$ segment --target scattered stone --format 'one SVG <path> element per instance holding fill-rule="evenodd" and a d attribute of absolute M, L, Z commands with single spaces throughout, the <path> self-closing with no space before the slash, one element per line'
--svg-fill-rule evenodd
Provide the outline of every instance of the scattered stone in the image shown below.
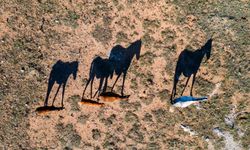
<path fill-rule="evenodd" d="M 188 126 L 186 125 L 181 124 L 180 127 L 186 132 L 187 132 L 192 136 L 197 135 L 197 133 Z"/>

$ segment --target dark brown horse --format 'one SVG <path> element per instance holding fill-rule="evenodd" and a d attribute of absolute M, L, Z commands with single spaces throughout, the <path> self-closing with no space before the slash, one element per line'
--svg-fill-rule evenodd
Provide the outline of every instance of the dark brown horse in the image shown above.
<path fill-rule="evenodd" d="M 54 64 L 50 73 L 50 75 L 48 83 L 48 87 L 45 101 L 44 106 L 47 106 L 48 104 L 48 99 L 53 86 L 55 83 L 55 82 L 60 85 L 59 86 L 54 97 L 52 104 L 52 106 L 54 106 L 54 102 L 61 86 L 63 86 L 62 96 L 61 105 L 62 109 L 64 107 L 63 102 L 65 90 L 65 88 L 69 77 L 72 73 L 74 80 L 75 80 L 77 76 L 78 66 L 78 61 L 68 62 L 64 62 L 60 60 L 59 60 L 55 63 L 57 64 Z"/>
<path fill-rule="evenodd" d="M 98 56 L 92 61 L 89 74 L 89 78 L 86 85 L 82 95 L 82 100 L 83 100 L 85 92 L 89 84 L 90 83 L 91 83 L 90 88 L 90 95 L 92 99 L 92 90 L 94 78 L 100 79 L 99 87 L 97 91 L 95 92 L 94 97 L 95 97 L 98 92 L 98 98 L 101 92 L 105 92 L 107 87 L 109 77 L 112 78 L 114 70 L 114 63 L 108 59 L 104 59 L 99 56 Z M 104 79 L 105 80 L 104 87 L 103 86 L 103 83 Z M 103 88 L 102 90 L 102 86 Z"/>
<path fill-rule="evenodd" d="M 120 45 L 115 46 L 111 51 L 110 53 L 109 60 L 111 60 L 114 62 L 115 66 L 115 73 L 117 76 L 117 77 L 112 87 L 111 91 L 112 91 L 120 76 L 123 74 L 123 80 L 121 94 L 123 97 L 124 93 L 124 88 L 125 80 L 127 73 L 128 70 L 134 56 L 136 56 L 136 59 L 139 60 L 141 48 L 141 44 L 142 44 L 141 40 L 138 40 L 134 42 L 127 48 L 125 48 Z"/>
<path fill-rule="evenodd" d="M 180 75 L 183 74 L 187 79 L 185 86 L 181 94 L 181 95 L 183 94 L 186 87 L 191 76 L 192 75 L 193 75 L 193 79 L 191 88 L 190 93 L 191 97 L 192 96 L 192 92 L 194 81 L 195 83 L 195 78 L 201 63 L 204 56 L 205 54 L 207 58 L 207 60 L 210 58 L 212 46 L 212 39 L 209 39 L 204 46 L 203 46 L 199 49 L 193 52 L 187 49 L 183 50 L 179 56 L 176 67 L 175 71 L 173 89 L 172 88 L 171 99 L 171 103 L 176 94 L 176 87 L 179 80 Z"/>

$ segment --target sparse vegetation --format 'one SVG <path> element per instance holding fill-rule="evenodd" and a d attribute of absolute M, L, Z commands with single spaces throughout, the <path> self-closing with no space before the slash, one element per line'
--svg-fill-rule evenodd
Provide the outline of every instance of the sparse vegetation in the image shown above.
<path fill-rule="evenodd" d="M 78 103 L 80 101 L 81 97 L 78 95 L 74 95 L 70 97 L 69 97 L 68 101 L 70 102 L 71 106 L 71 111 L 80 111 L 80 109 Z"/>
<path fill-rule="evenodd" d="M 93 36 L 97 41 L 105 43 L 106 42 L 110 41 L 112 38 L 112 31 L 111 29 L 107 27 L 103 27 L 99 25 L 97 25 L 92 33 Z"/>
<path fill-rule="evenodd" d="M 225 145 L 223 138 L 217 136 L 212 130 L 218 127 L 223 131 L 230 133 L 243 149 L 249 149 L 250 141 L 249 88 L 250 90 L 249 67 L 249 2 L 244 0 L 218 1 L 189 0 L 185 1 L 178 0 L 172 1 L 150 0 L 146 2 L 137 0 L 128 0 L 124 2 L 116 0 L 73 1 L 27 0 L 2 0 L 0 4 L 0 115 L 0 149 L 39 149 L 148 149 L 208 149 L 207 138 L 216 149 L 223 149 Z M 125 84 L 126 94 L 130 95 L 129 99 L 105 103 L 102 107 L 97 106 L 79 105 L 81 92 L 86 82 L 89 71 L 87 67 L 95 55 L 104 55 L 115 45 L 121 43 L 125 46 L 138 39 L 142 39 L 142 47 L 140 59 L 136 61 L 132 61 Z M 211 57 L 209 61 L 200 67 L 209 74 L 198 74 L 194 86 L 195 96 L 205 96 L 210 94 L 214 89 L 216 83 L 221 82 L 221 87 L 208 101 L 183 109 L 171 107 L 169 102 L 170 92 L 173 82 L 174 71 L 178 55 L 184 48 L 194 50 L 199 48 L 211 36 L 214 40 Z M 68 80 L 65 97 L 65 110 L 36 114 L 35 109 L 43 105 L 47 87 L 49 74 L 52 66 L 58 59 L 70 61 L 78 60 L 80 64 L 76 80 Z M 227 125 L 224 118 L 235 111 L 234 126 Z M 193 137 L 180 127 L 181 123 L 187 125 L 198 134 Z M 186 81 L 181 78 L 177 89 L 178 95 L 184 87 Z M 110 87 L 115 79 L 114 77 L 108 83 Z M 164 62 L 159 62 L 158 57 L 163 57 Z M 121 91 L 121 86 L 117 87 L 114 91 Z M 186 92 L 189 93 L 190 87 L 186 87 Z M 120 79 L 117 84 L 121 85 Z M 93 85 L 95 90 L 97 85 Z"/>
<path fill-rule="evenodd" d="M 167 44 L 173 42 L 174 38 L 175 40 L 176 35 L 175 31 L 167 28 L 168 29 L 166 29 L 162 31 L 161 30 L 161 35 L 164 40 L 164 44 Z"/>
<path fill-rule="evenodd" d="M 77 133 L 74 128 L 72 124 L 68 124 L 65 126 L 61 123 L 60 123 L 56 125 L 56 129 L 57 129 L 59 133 L 61 133 L 58 138 L 60 142 L 64 145 L 66 145 L 66 146 L 71 148 L 76 147 L 78 147 L 80 145 L 82 137 L 77 134 Z"/>
<path fill-rule="evenodd" d="M 80 17 L 76 12 L 72 11 L 68 11 L 68 13 L 65 19 L 64 20 L 65 24 L 72 27 L 73 28 L 77 28 L 79 26 L 77 22 L 77 21 Z"/>

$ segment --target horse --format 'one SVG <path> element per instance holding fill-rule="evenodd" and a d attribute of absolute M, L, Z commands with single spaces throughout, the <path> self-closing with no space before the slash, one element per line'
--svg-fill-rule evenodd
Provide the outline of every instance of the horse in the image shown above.
<path fill-rule="evenodd" d="M 122 92 L 124 91 L 124 87 L 126 75 L 130 65 L 134 56 L 136 56 L 136 59 L 139 60 L 140 56 L 140 54 L 142 42 L 141 40 L 138 40 L 134 42 L 127 48 L 124 48 L 124 47 L 120 45 L 116 45 L 116 46 L 112 48 L 109 56 L 109 60 L 111 60 L 114 62 L 115 66 L 115 73 L 117 76 L 117 77 L 111 89 L 111 93 L 112 92 L 114 87 L 123 72 L 123 80 L 121 93 L 123 97 L 124 93 Z"/>
<path fill-rule="evenodd" d="M 78 61 L 68 62 L 64 62 L 60 60 L 58 60 L 53 66 L 51 71 L 50 74 L 48 82 L 48 87 L 45 102 L 44 101 L 44 106 L 46 106 L 48 105 L 48 101 L 50 93 L 55 82 L 59 85 L 53 100 L 52 105 L 54 108 L 54 102 L 61 86 L 63 85 L 62 98 L 61 102 L 62 108 L 64 107 L 63 102 L 64 97 L 65 89 L 68 79 L 71 74 L 73 75 L 73 79 L 76 80 L 77 75 L 78 67 L 79 62 Z"/>
<path fill-rule="evenodd" d="M 193 75 L 193 79 L 191 87 L 190 94 L 192 97 L 192 91 L 195 80 L 195 78 L 201 63 L 204 56 L 205 54 L 207 58 L 206 62 L 209 58 L 210 58 L 212 46 L 212 38 L 210 38 L 205 44 L 204 46 L 203 46 L 199 49 L 193 52 L 187 49 L 184 49 L 180 54 L 177 63 L 174 76 L 174 80 L 173 87 L 171 95 L 171 103 L 173 103 L 172 100 L 175 97 L 176 93 L 176 87 L 179 80 L 180 75 L 183 74 L 187 79 L 185 86 L 181 94 L 181 96 L 182 96 L 186 87 L 191 76 L 192 75 Z"/>
<path fill-rule="evenodd" d="M 100 79 L 99 87 L 97 91 L 95 92 L 94 97 L 95 97 L 98 91 L 98 98 L 100 95 L 101 91 L 104 92 L 105 92 L 107 87 L 108 81 L 109 76 L 112 79 L 114 71 L 114 65 L 112 61 L 108 59 L 104 59 L 99 56 L 95 57 L 97 58 L 94 58 L 91 64 L 90 70 L 89 73 L 89 77 L 86 85 L 83 92 L 82 96 L 82 100 L 83 100 L 85 92 L 89 84 L 90 83 L 91 83 L 90 88 L 90 95 L 92 99 L 92 90 L 94 78 Z M 104 86 L 102 91 L 103 81 L 105 80 Z"/>

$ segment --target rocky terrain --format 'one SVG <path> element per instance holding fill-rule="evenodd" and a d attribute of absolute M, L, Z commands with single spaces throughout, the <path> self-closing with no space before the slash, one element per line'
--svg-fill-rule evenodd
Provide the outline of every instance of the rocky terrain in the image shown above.
<path fill-rule="evenodd" d="M 215 0 L 185 0 L 87 0 L 0 0 L 0 128 L 0 149 L 124 149 L 249 149 L 250 141 L 250 66 L 250 2 L 246 0 L 233 0 L 229 1 Z M 125 94 L 130 95 L 128 99 L 109 101 L 100 100 L 104 105 L 90 105 L 80 104 L 82 92 L 88 78 L 91 61 L 98 55 L 106 59 L 112 47 L 118 44 L 126 47 L 138 39 L 142 40 L 141 56 L 139 60 L 134 59 L 129 68 L 125 84 Z M 172 107 L 169 100 L 173 84 L 173 78 L 177 59 L 182 50 L 186 49 L 195 50 L 201 47 L 209 38 L 213 38 L 213 43 L 211 57 L 207 62 L 203 60 L 195 82 L 193 91 L 195 96 L 210 96 L 208 101 L 182 109 Z M 52 67 L 58 60 L 69 61 L 80 61 L 76 80 L 71 76 L 68 81 L 65 92 L 65 110 L 37 113 L 36 108 L 43 106 L 47 89 L 48 80 Z M 177 89 L 178 97 L 185 84 L 186 80 L 182 75 Z M 120 78 L 115 89 L 118 94 L 121 89 L 122 80 Z M 60 90 L 55 105 L 60 107 L 61 92 Z M 191 80 L 183 94 L 189 95 Z M 53 88 L 49 103 L 51 105 L 56 88 Z M 109 81 L 109 87 L 114 83 L 115 78 Z M 99 81 L 95 80 L 94 86 L 96 90 Z"/>

